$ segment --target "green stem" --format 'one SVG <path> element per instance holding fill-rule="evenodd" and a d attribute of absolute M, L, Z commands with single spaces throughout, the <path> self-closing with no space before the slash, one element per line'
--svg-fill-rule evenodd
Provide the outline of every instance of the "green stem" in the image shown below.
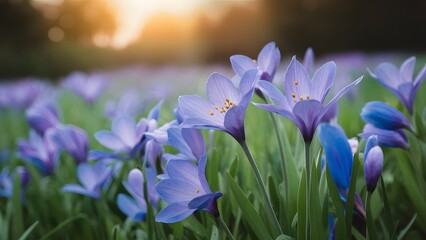
<path fill-rule="evenodd" d="M 216 218 L 219 223 L 225 232 L 229 240 L 235 240 L 231 232 L 221 216 L 220 216 Z"/>
<path fill-rule="evenodd" d="M 369 240 L 375 240 L 377 239 L 375 234 L 374 223 L 373 218 L 372 220 L 371 208 L 370 208 L 372 192 L 367 192 L 366 201 L 367 224 L 366 223 L 367 228 L 367 232 L 366 239 Z"/>
<path fill-rule="evenodd" d="M 305 142 L 305 154 L 306 174 L 306 235 L 306 239 L 310 239 L 310 142 Z"/>
<path fill-rule="evenodd" d="M 241 142 L 240 143 L 240 144 L 246 155 L 255 174 L 256 179 L 259 186 L 260 187 L 264 202 L 270 218 L 274 226 L 276 231 L 281 235 L 283 232 L 274 212 L 272 205 L 267 193 L 265 185 L 263 181 L 256 163 L 253 158 L 247 145 L 245 141 Z"/>
<path fill-rule="evenodd" d="M 282 141 L 280 136 L 277 122 L 274 114 L 270 112 L 269 112 L 274 125 L 277 141 L 279 146 L 279 150 L 281 158 L 281 170 L 283 175 L 283 179 L 285 188 L 285 198 L 288 202 L 289 200 L 289 195 L 288 176 L 286 163 L 284 153 L 282 146 Z"/>

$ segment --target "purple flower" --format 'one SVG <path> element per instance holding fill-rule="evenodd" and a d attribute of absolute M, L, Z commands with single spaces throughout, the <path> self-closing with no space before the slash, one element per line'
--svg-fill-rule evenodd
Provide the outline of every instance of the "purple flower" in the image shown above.
<path fill-rule="evenodd" d="M 75 72 L 67 76 L 63 81 L 63 85 L 68 89 L 81 98 L 90 104 L 93 104 L 106 89 L 108 83 L 105 79 L 105 76 L 99 74 L 95 74 L 87 75 L 81 72 Z"/>
<path fill-rule="evenodd" d="M 168 129 L 168 141 L 170 145 L 179 150 L 179 154 L 174 155 L 172 154 L 163 154 L 166 156 L 163 156 L 167 161 L 173 159 L 194 160 L 198 161 L 206 151 L 205 141 L 199 129 L 184 128 L 180 128 L 176 127 Z"/>
<path fill-rule="evenodd" d="M 121 115 L 127 115 L 132 116 L 134 117 L 140 113 L 145 109 L 144 105 L 143 105 L 139 94 L 135 91 L 129 91 L 124 93 L 121 97 L 118 102 L 110 101 L 107 102 L 105 106 L 105 114 L 108 118 L 113 119 L 118 116 Z"/>
<path fill-rule="evenodd" d="M 99 199 L 101 196 L 101 191 L 108 181 L 112 174 L 112 168 L 103 161 L 98 161 L 94 164 L 86 162 L 78 165 L 77 168 L 77 176 L 79 181 L 82 185 L 72 184 L 67 184 L 62 188 L 62 192 L 68 192 L 75 193 L 87 196 L 92 198 Z"/>
<path fill-rule="evenodd" d="M 156 189 L 161 199 L 168 203 L 169 205 L 158 213 L 156 217 L 157 222 L 171 223 L 178 222 L 188 217 L 196 210 L 204 210 L 216 217 L 220 216 L 217 207 L 217 199 L 223 195 L 220 192 L 212 193 L 205 177 L 206 155 L 203 155 L 199 162 L 198 167 L 190 161 L 184 160 L 173 160 L 168 162 L 166 167 L 168 178 L 162 180 L 157 184 Z"/>
<path fill-rule="evenodd" d="M 52 102 L 48 101 L 42 101 L 35 104 L 30 107 L 30 108 L 26 110 L 26 117 L 28 122 L 32 129 L 34 129 L 38 134 L 43 135 L 46 130 L 53 127 L 57 126 L 60 122 L 59 117 L 59 113 L 57 108 Z"/>
<path fill-rule="evenodd" d="M 55 142 L 60 148 L 65 150 L 77 163 L 82 163 L 87 161 L 88 156 L 89 142 L 87 134 L 84 130 L 75 126 L 69 125 L 63 126 L 57 126 L 54 136 Z"/>
<path fill-rule="evenodd" d="M 364 127 L 363 131 L 359 136 L 365 139 L 367 139 L 372 135 L 377 135 L 378 137 L 378 143 L 380 146 L 389 147 L 397 147 L 405 149 L 408 149 L 409 147 L 408 139 L 406 135 L 402 129 L 392 130 L 388 130 L 377 128 L 370 124 L 366 124 Z"/>
<path fill-rule="evenodd" d="M 147 129 L 151 129 L 156 128 L 156 121 L 143 119 L 137 124 L 133 118 L 127 115 L 122 115 L 115 118 L 112 123 L 112 131 L 103 130 L 95 133 L 95 137 L 98 142 L 104 146 L 116 152 L 124 152 L 132 156 L 138 148 L 139 144 L 141 141 L 143 135 Z"/>
<path fill-rule="evenodd" d="M 376 135 L 373 135 L 368 138 L 365 151 L 364 152 L 364 156 L 365 162 L 364 167 L 364 171 L 367 188 L 368 192 L 373 192 L 375 189 L 382 172 L 384 158 L 382 149 L 378 145 L 378 140 Z"/>
<path fill-rule="evenodd" d="M 142 172 L 138 169 L 132 169 L 129 174 L 127 182 L 122 182 L 127 191 L 130 193 L 131 197 L 127 195 L 123 194 L 119 194 L 117 198 L 117 204 L 119 208 L 126 216 L 130 218 L 134 221 L 144 221 L 147 213 L 147 205 L 144 196 L 144 180 Z"/>
<path fill-rule="evenodd" d="M 2 84 L 0 87 L 0 107 L 6 107 L 18 109 L 25 109 L 29 107 L 34 103 L 46 96 L 49 88 L 45 83 L 35 79 L 28 78 L 15 83 Z"/>
<path fill-rule="evenodd" d="M 18 166 L 10 173 L 8 168 L 4 168 L 0 173 L 0 197 L 2 197 L 11 198 L 13 194 L 14 181 L 16 174 L 19 174 L 20 178 L 21 190 L 21 200 L 23 197 L 23 189 L 21 188 L 25 188 L 28 185 L 30 176 L 28 171 L 27 168 L 26 168 L 22 166 Z"/>
<path fill-rule="evenodd" d="M 309 74 L 310 75 L 314 73 L 314 53 L 312 49 L 313 48 L 308 48 L 305 53 L 303 61 L 303 65 Z"/>
<path fill-rule="evenodd" d="M 414 101 L 417 91 L 426 76 L 426 64 L 421 70 L 413 81 L 413 75 L 416 59 L 415 57 L 410 57 L 402 64 L 399 71 L 396 66 L 390 63 L 383 63 L 379 65 L 375 68 L 374 73 L 369 71 L 370 75 L 386 87 L 396 96 L 397 96 L 406 108 L 411 116 L 413 112 Z"/>
<path fill-rule="evenodd" d="M 257 106 L 268 111 L 279 114 L 289 119 L 295 123 L 301 132 L 305 142 L 311 142 L 316 129 L 322 119 L 338 100 L 352 87 L 361 81 L 362 77 L 353 82 L 344 88 L 326 104 L 323 103 L 332 85 L 336 70 L 335 62 L 328 62 L 318 69 L 311 80 L 304 66 L 293 57 L 293 58 L 286 72 L 284 85 L 285 95 L 276 87 L 270 83 L 265 81 L 259 81 L 259 86 L 262 92 L 273 100 L 276 104 L 254 104 Z"/>
<path fill-rule="evenodd" d="M 229 78 L 219 73 L 214 73 L 209 76 L 207 83 L 206 91 L 208 99 L 203 98 L 199 96 L 179 96 L 179 107 L 186 118 L 181 125 L 183 128 L 195 128 L 219 130 L 224 131 L 231 135 L 239 142 L 245 141 L 244 125 L 244 121 L 246 110 L 253 93 L 254 86 L 259 78 L 259 74 L 258 70 L 253 69 L 247 71 L 242 77 L 239 86 L 239 90 L 237 90 Z"/>
<path fill-rule="evenodd" d="M 410 123 L 407 119 L 401 112 L 394 108 L 384 103 L 375 101 L 368 103 L 364 106 L 360 115 L 363 120 L 368 123 L 378 128 L 388 130 L 394 130 L 404 128 L 409 130 L 413 129 Z"/>
<path fill-rule="evenodd" d="M 18 145 L 18 156 L 33 165 L 43 174 L 47 175 L 53 173 L 58 161 L 59 153 L 58 147 L 54 143 L 54 139 L 55 129 L 50 129 L 45 132 L 44 136 L 40 136 L 34 131 L 30 131 L 28 140 L 19 140 Z"/>
<path fill-rule="evenodd" d="M 262 80 L 272 82 L 281 59 L 280 51 L 279 50 L 274 42 L 271 42 L 265 45 L 259 54 L 257 59 L 252 59 L 246 56 L 242 55 L 233 55 L 230 59 L 232 67 L 235 73 L 241 78 L 247 70 L 254 69 L 258 69 L 262 71 L 260 78 Z"/>
<path fill-rule="evenodd" d="M 319 126 L 319 139 L 326 155 L 326 162 L 332 179 L 339 191 L 341 199 L 345 202 L 347 201 L 347 196 L 350 185 L 353 161 L 353 157 L 352 150 L 345 132 L 339 127 L 324 123 Z M 365 211 L 361 199 L 358 194 L 355 194 L 354 202 L 356 211 L 365 219 Z"/>

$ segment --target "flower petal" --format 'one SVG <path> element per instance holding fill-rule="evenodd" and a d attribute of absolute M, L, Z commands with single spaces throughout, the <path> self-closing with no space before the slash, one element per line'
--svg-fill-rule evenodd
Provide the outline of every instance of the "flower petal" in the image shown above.
<path fill-rule="evenodd" d="M 138 206 L 134 199 L 133 199 L 128 196 L 123 194 L 119 194 L 117 198 L 117 204 L 119 209 L 128 217 L 135 221 L 143 221 L 145 218 L 147 212 L 146 205 L 145 208 L 140 208 L 142 207 Z"/>
<path fill-rule="evenodd" d="M 416 61 L 416 59 L 415 57 L 411 57 L 404 61 L 405 62 L 401 65 L 400 72 L 400 83 L 408 82 L 412 82 L 413 80 L 413 74 Z"/>
<path fill-rule="evenodd" d="M 177 179 L 166 179 L 161 181 L 156 185 L 156 189 L 159 195 L 164 201 L 168 203 L 172 203 L 184 201 L 191 201 L 192 199 L 203 194 L 199 194 L 200 190 L 202 190 L 195 185 L 189 182 L 183 180 Z"/>
<path fill-rule="evenodd" d="M 230 79 L 224 75 L 219 73 L 212 73 L 207 80 L 206 93 L 209 99 L 216 105 L 220 108 L 224 105 L 224 102 L 228 99 L 236 104 L 240 101 L 238 93 L 234 85 Z M 207 110 L 209 109 L 205 109 L 206 113 L 208 113 Z M 186 110 L 182 109 L 186 115 L 185 111 Z"/>
<path fill-rule="evenodd" d="M 346 135 L 341 128 L 333 126 L 329 124 L 321 124 L 319 128 L 319 134 L 318 134 L 320 142 L 323 147 L 327 157 L 327 165 L 330 171 L 332 178 L 336 185 L 339 189 L 344 191 L 349 189 L 352 167 L 352 152 L 346 136 Z"/>
<path fill-rule="evenodd" d="M 102 145 L 112 150 L 117 151 L 125 150 L 129 150 L 129 149 L 122 140 L 115 135 L 115 134 L 110 131 L 102 130 L 103 131 L 96 132 L 95 135 L 96 140 Z"/>
<path fill-rule="evenodd" d="M 201 97 L 197 96 L 180 96 L 178 100 L 179 107 L 187 118 L 184 122 L 188 120 L 188 118 L 202 119 L 206 120 L 207 124 L 211 123 L 214 125 L 223 126 L 223 122 L 224 116 L 217 110 L 213 106 L 211 102 Z M 200 125 L 207 125 L 204 123 L 200 123 Z M 221 106 L 216 106 L 219 107 Z"/>
<path fill-rule="evenodd" d="M 374 73 L 375 77 L 380 83 L 386 87 L 391 88 L 397 89 L 398 85 L 400 84 L 400 80 L 399 78 L 400 74 L 398 69 L 393 64 L 387 63 L 383 63 L 379 65 L 375 69 Z"/>
<path fill-rule="evenodd" d="M 312 139 L 316 129 L 321 119 L 324 114 L 324 109 L 323 104 L 316 100 L 304 100 L 296 103 L 293 109 L 293 113 L 299 121 L 299 122 L 303 124 L 298 125 L 299 128 L 305 140 L 310 142 Z"/>
<path fill-rule="evenodd" d="M 169 223 L 173 223 L 181 221 L 191 215 L 195 210 L 196 209 L 189 209 L 188 206 L 188 202 L 178 202 L 176 203 L 170 204 L 170 205 L 163 209 L 156 215 L 156 219 L 154 219 L 158 222 Z"/>
<path fill-rule="evenodd" d="M 112 123 L 112 132 L 113 132 L 115 136 L 119 137 L 122 142 L 126 144 L 129 148 L 131 148 L 135 145 L 138 140 L 137 138 L 136 140 L 136 124 L 135 120 L 131 117 L 127 115 L 121 115 L 114 119 Z"/>
<path fill-rule="evenodd" d="M 168 174 L 171 179 L 175 179 L 184 181 L 191 184 L 196 187 L 201 188 L 202 187 L 199 179 L 197 166 L 190 161 L 186 160 L 173 160 L 168 162 L 166 167 L 167 171 Z"/>
<path fill-rule="evenodd" d="M 63 187 L 62 187 L 61 191 L 64 192 L 68 192 L 75 193 L 91 197 L 97 199 L 99 198 L 99 193 L 94 191 L 90 191 L 86 189 L 79 185 L 73 184 L 68 184 Z"/>
<path fill-rule="evenodd" d="M 240 76 L 242 76 L 247 70 L 251 69 L 255 69 L 257 68 L 257 64 L 250 58 L 246 56 L 242 55 L 234 55 L 230 57 L 231 64 L 234 71 L 234 72 Z"/>
<path fill-rule="evenodd" d="M 264 94 L 270 98 L 277 104 L 281 106 L 285 109 L 289 111 L 290 111 L 290 107 L 288 105 L 287 100 L 280 90 L 274 85 L 272 83 L 265 81 L 262 80 L 258 82 L 259 88 Z"/>
<path fill-rule="evenodd" d="M 297 101 L 302 97 L 305 99 L 307 96 L 311 96 L 311 82 L 308 74 L 306 70 L 302 64 L 293 57 L 289 65 L 285 75 L 284 88 L 285 95 L 288 101 L 289 102 L 293 103 L 293 95 Z"/>
<path fill-rule="evenodd" d="M 195 157 L 196 159 L 194 160 L 199 160 L 204 153 L 206 152 L 206 145 L 203 136 L 199 130 L 195 129 L 184 128 L 181 131 L 182 136 L 186 143 L 189 147 L 192 153 Z"/>
<path fill-rule="evenodd" d="M 312 79 L 312 85 L 313 89 L 311 99 L 316 99 L 321 102 L 323 102 L 333 83 L 336 73 L 336 66 L 334 62 L 329 62 L 320 67 L 315 73 Z"/>

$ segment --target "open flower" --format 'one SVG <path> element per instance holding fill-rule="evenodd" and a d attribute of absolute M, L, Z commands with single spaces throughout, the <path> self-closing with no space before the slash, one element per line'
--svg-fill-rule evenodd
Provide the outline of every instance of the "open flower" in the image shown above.
<path fill-rule="evenodd" d="M 60 148 L 64 150 L 78 163 L 86 162 L 88 156 L 89 142 L 87 134 L 84 130 L 75 126 L 71 125 L 66 125 L 57 127 L 54 135 L 55 142 Z"/>
<path fill-rule="evenodd" d="M 55 170 L 57 163 L 59 155 L 59 150 L 54 141 L 55 129 L 51 128 L 45 132 L 44 136 L 38 135 L 35 131 L 31 130 L 29 134 L 29 140 L 18 140 L 18 156 L 33 165 L 43 174 L 47 175 L 51 174 Z"/>
<path fill-rule="evenodd" d="M 63 85 L 68 89 L 81 98 L 90 104 L 94 104 L 94 103 L 106 89 L 108 83 L 105 79 L 105 77 L 99 74 L 93 74 L 87 75 L 81 72 L 75 72 L 67 76 L 63 81 Z"/>
<path fill-rule="evenodd" d="M 179 150 L 179 154 L 164 154 L 163 156 L 167 161 L 173 159 L 194 160 L 198 161 L 206 151 L 205 141 L 199 129 L 184 128 L 174 127 L 168 130 L 168 141 L 170 145 Z"/>
<path fill-rule="evenodd" d="M 254 87 L 260 75 L 258 70 L 253 69 L 245 72 L 241 79 L 238 91 L 230 79 L 219 73 L 214 73 L 209 76 L 207 83 L 206 91 L 208 99 L 203 98 L 199 96 L 179 96 L 179 107 L 183 114 L 186 118 L 183 122 L 181 126 L 187 128 L 199 128 L 225 131 L 232 136 L 239 142 L 245 141 L 244 124 L 244 120 L 247 107 L 252 96 Z"/>
<path fill-rule="evenodd" d="M 423 81 L 426 77 L 426 64 L 421 70 L 413 81 L 413 75 L 416 59 L 415 57 L 410 57 L 402 64 L 399 71 L 396 66 L 390 63 L 383 63 L 379 65 L 375 68 L 374 73 L 369 71 L 370 75 L 391 91 L 394 95 L 398 97 L 402 103 L 406 108 L 410 115 L 413 113 L 414 101 L 417 91 Z"/>
<path fill-rule="evenodd" d="M 265 45 L 259 54 L 257 59 L 252 59 L 244 55 L 233 55 L 230 59 L 232 67 L 235 73 L 241 78 L 247 70 L 254 69 L 258 69 L 262 71 L 260 78 L 262 80 L 272 82 L 281 59 L 280 51 L 279 50 L 274 42 L 271 42 Z"/>
<path fill-rule="evenodd" d="M 286 72 L 284 86 L 285 95 L 276 87 L 272 84 L 266 81 L 259 81 L 259 87 L 264 94 L 273 100 L 276 104 L 254 104 L 257 106 L 268 111 L 279 114 L 289 119 L 295 123 L 301 132 L 305 142 L 311 142 L 316 129 L 322 119 L 338 100 L 352 87 L 361 81 L 362 77 L 353 82 L 344 88 L 325 105 L 324 101 L 332 85 L 335 76 L 336 68 L 334 62 L 328 62 L 318 69 L 311 80 L 304 66 L 293 57 L 293 58 Z"/>
<path fill-rule="evenodd" d="M 196 210 L 204 210 L 216 217 L 220 216 L 217 207 L 217 199 L 222 196 L 221 192 L 212 193 L 205 176 L 206 158 L 205 153 L 196 166 L 192 161 L 182 160 L 173 160 L 168 162 L 166 167 L 167 171 L 167 177 L 163 179 L 157 184 L 156 189 L 161 199 L 170 204 L 156 215 L 156 222 L 172 223 L 180 221 L 188 217 Z"/>
<path fill-rule="evenodd" d="M 54 127 L 60 123 L 59 118 L 59 113 L 57 108 L 52 102 L 48 101 L 41 101 L 34 104 L 26 110 L 26 117 L 29 124 L 38 134 L 43 135 L 46 130 L 50 128 Z"/>
<path fill-rule="evenodd" d="M 80 180 L 81 185 L 75 184 L 67 184 L 62 188 L 62 192 L 68 192 L 75 193 L 87 196 L 92 198 L 99 199 L 101 196 L 101 191 L 104 186 L 112 175 L 112 168 L 108 164 L 103 161 L 98 161 L 94 164 L 88 163 L 88 162 L 78 165 L 77 170 L 77 175 L 79 182 Z"/>
<path fill-rule="evenodd" d="M 332 178 L 339 192 L 341 198 L 345 203 L 347 200 L 347 196 L 350 185 L 353 161 L 353 157 L 352 150 L 345 132 L 339 127 L 324 123 L 320 125 L 318 134 L 320 142 L 324 149 L 326 156 L 326 163 Z M 355 194 L 354 203 L 355 210 L 365 219 L 365 211 L 361 199 L 358 194 Z"/>
<path fill-rule="evenodd" d="M 117 198 L 117 204 L 119 208 L 126 216 L 130 218 L 134 221 L 142 221 L 145 219 L 147 212 L 147 205 L 144 196 L 144 180 L 142 172 L 138 169 L 132 169 L 129 174 L 127 182 L 122 182 L 127 191 L 130 193 L 131 197 L 127 195 L 123 194 L 119 194 Z"/>

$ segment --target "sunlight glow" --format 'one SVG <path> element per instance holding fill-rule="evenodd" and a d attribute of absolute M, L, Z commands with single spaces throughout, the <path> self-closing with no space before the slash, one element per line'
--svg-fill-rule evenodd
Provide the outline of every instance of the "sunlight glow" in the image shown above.
<path fill-rule="evenodd" d="M 109 0 L 115 10 L 118 21 L 118 28 L 111 40 L 111 46 L 115 48 L 123 48 L 133 41 L 136 40 L 149 18 L 155 14 L 162 13 L 169 13 L 179 15 L 184 15 L 201 7 L 202 5 L 211 0 Z"/>

